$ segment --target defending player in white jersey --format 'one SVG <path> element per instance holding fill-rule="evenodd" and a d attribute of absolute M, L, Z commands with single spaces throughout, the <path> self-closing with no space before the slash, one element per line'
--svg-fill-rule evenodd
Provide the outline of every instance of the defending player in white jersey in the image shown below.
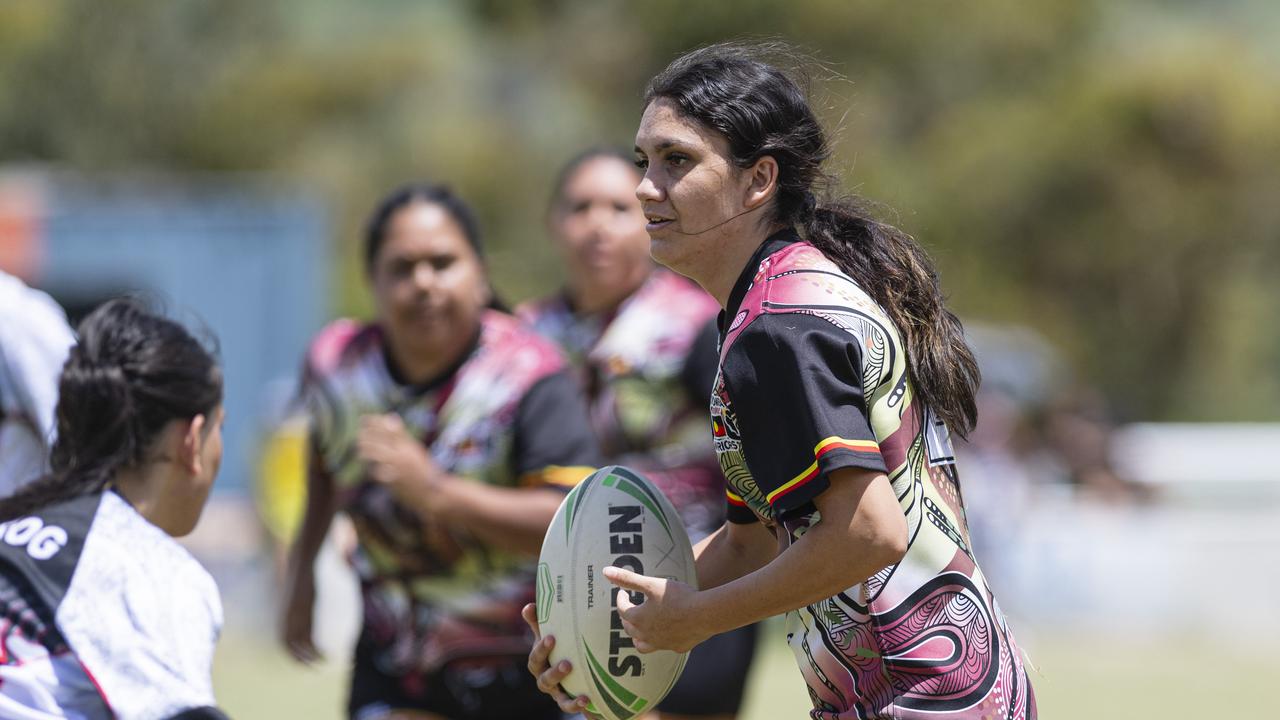
<path fill-rule="evenodd" d="M 116 299 L 95 310 L 80 326 L 81 343 L 73 348 L 61 376 L 57 413 L 58 439 L 52 451 L 51 471 L 0 503 L 0 717 L 23 720 L 50 720 L 54 718 L 144 720 L 225 718 L 214 706 L 211 672 L 214 649 L 223 618 L 218 591 L 210 575 L 173 538 L 192 532 L 199 518 L 222 458 L 222 373 L 213 356 L 180 325 L 150 313 L 133 301 Z"/>

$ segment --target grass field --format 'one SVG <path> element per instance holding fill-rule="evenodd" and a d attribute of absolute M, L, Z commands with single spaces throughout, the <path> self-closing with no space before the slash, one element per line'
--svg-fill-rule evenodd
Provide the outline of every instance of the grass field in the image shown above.
<path fill-rule="evenodd" d="M 1113 637 L 1038 637 L 1031 652 L 1037 669 L 1032 675 L 1042 719 L 1136 720 L 1142 718 L 1277 718 L 1269 690 L 1280 677 L 1280 656 L 1216 647 L 1201 639 L 1182 643 L 1169 640 L 1116 642 Z M 262 638 L 229 635 L 222 640 L 215 669 L 215 683 L 221 705 L 237 720 L 304 718 L 308 720 L 339 720 L 346 689 L 345 665 L 333 660 L 311 670 L 296 665 Z M 809 701 L 778 626 L 766 628 L 751 680 L 743 720 L 803 720 Z"/>

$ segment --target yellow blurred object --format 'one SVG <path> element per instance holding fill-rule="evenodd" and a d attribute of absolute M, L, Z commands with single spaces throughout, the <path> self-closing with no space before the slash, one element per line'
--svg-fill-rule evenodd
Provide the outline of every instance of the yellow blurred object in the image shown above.
<path fill-rule="evenodd" d="M 265 438 L 260 455 L 255 487 L 259 514 L 267 530 L 278 543 L 288 545 L 295 536 L 302 518 L 306 499 L 307 443 L 307 423 L 305 417 L 293 417 L 284 421 Z"/>

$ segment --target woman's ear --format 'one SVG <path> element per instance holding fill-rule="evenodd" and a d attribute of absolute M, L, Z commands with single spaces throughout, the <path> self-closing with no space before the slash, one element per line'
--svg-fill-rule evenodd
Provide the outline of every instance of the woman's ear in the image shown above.
<path fill-rule="evenodd" d="M 778 183 L 780 170 L 777 162 L 770 154 L 761 157 L 749 168 L 744 171 L 750 176 L 744 205 L 746 209 L 753 210 L 767 202 L 773 196 Z"/>
<path fill-rule="evenodd" d="M 202 451 L 205 438 L 204 432 L 207 422 L 206 415 L 198 414 L 189 421 L 182 433 L 181 446 L 178 455 L 179 461 L 183 468 L 194 475 L 198 475 L 203 471 L 202 462 Z"/>

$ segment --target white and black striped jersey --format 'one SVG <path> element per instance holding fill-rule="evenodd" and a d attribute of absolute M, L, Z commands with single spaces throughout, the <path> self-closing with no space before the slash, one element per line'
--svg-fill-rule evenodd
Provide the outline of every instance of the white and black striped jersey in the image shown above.
<path fill-rule="evenodd" d="M 114 491 L 79 496 L 47 507 L 35 514 L 0 524 L 0 719 L 23 720 L 119 718 L 125 720 L 224 717 L 214 707 L 211 673 L 214 650 L 223 619 L 218 589 L 209 573 L 169 535 L 145 519 Z"/>

